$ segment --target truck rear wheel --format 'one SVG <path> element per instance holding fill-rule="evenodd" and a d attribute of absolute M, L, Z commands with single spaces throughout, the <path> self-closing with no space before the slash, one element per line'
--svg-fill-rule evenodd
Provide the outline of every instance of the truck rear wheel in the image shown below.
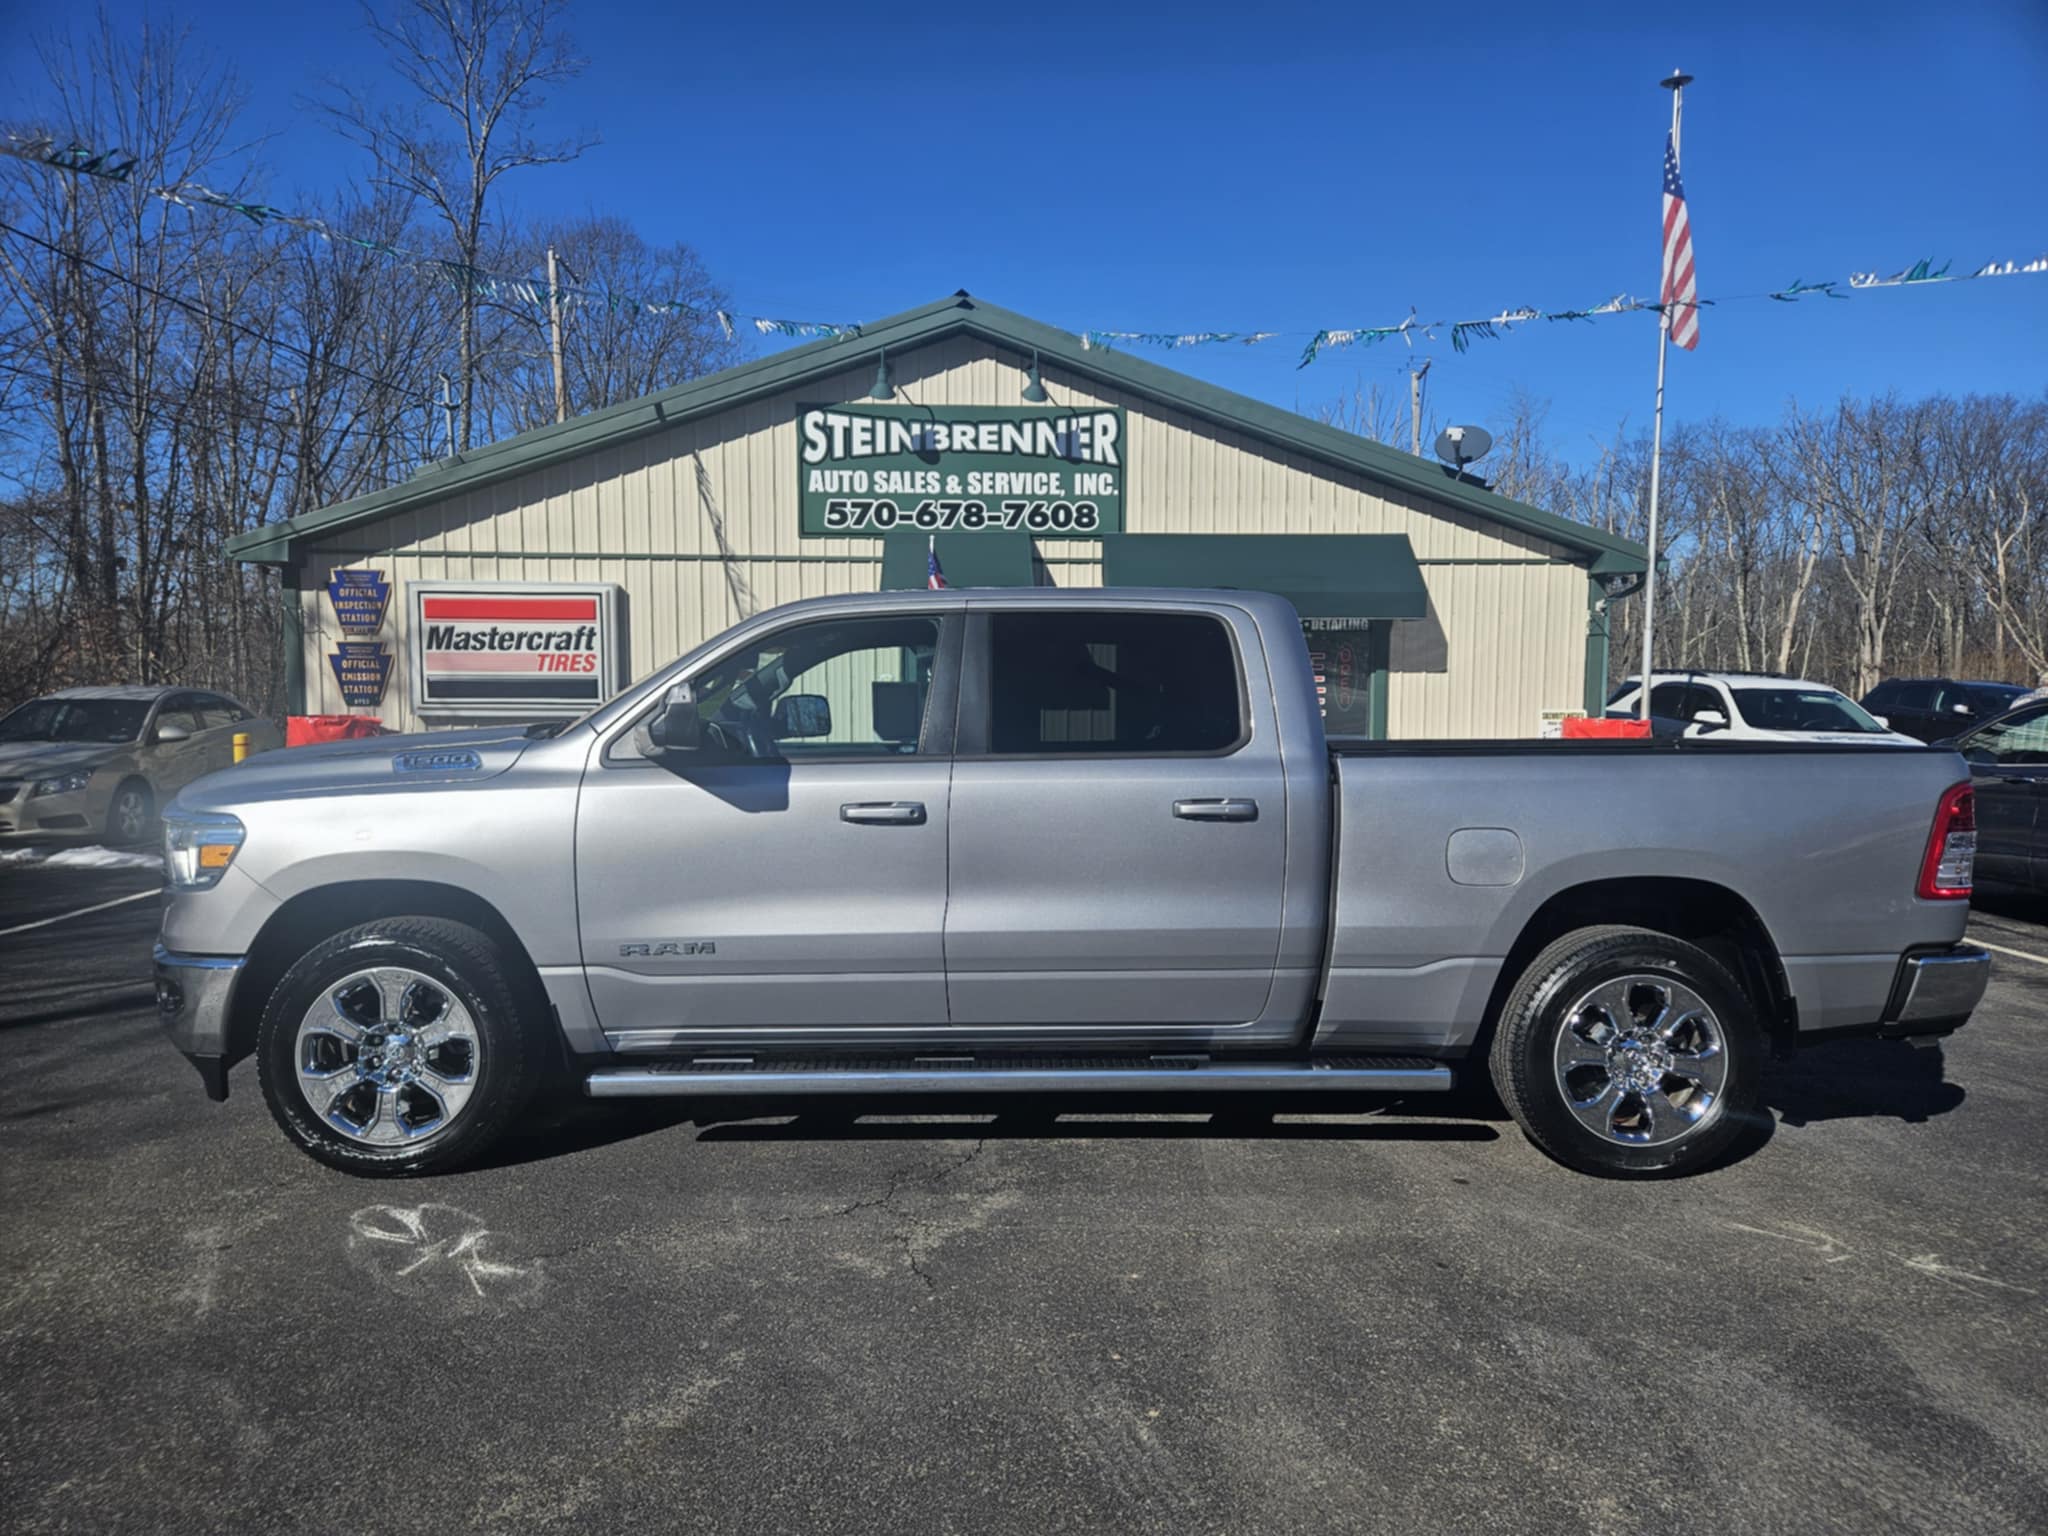
<path fill-rule="evenodd" d="M 523 1016 L 520 995 L 497 944 L 474 928 L 444 919 L 408 916 L 363 923 L 323 941 L 291 967 L 269 998 L 256 1039 L 259 1083 L 275 1118 L 290 1138 L 323 1164 L 364 1176 L 401 1176 L 448 1171 L 481 1155 L 526 1104 L 546 1069 L 538 1023 Z"/>
<path fill-rule="evenodd" d="M 1489 1061 L 1496 1091 L 1531 1141 L 1555 1159 L 1580 1171 L 1608 1177 L 1676 1176 L 1710 1166 L 1756 1121 L 1762 1056 L 1762 1035 L 1742 987 L 1712 955 L 1692 944 L 1653 930 L 1608 925 L 1569 932 L 1538 954 L 1506 998 Z"/>

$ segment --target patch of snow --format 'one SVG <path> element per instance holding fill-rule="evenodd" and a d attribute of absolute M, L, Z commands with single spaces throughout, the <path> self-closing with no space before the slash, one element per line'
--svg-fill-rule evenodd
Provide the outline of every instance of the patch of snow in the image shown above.
<path fill-rule="evenodd" d="M 153 853 L 90 846 L 61 849 L 52 853 L 42 862 L 49 867 L 72 868 L 129 868 L 158 870 L 162 868 L 161 856 Z"/>

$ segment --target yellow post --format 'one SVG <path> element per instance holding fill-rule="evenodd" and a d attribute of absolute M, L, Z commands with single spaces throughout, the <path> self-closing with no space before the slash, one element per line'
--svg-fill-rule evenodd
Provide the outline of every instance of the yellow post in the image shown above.
<path fill-rule="evenodd" d="M 235 733 L 232 740 L 233 763 L 241 763 L 250 755 L 252 740 L 250 733 Z"/>

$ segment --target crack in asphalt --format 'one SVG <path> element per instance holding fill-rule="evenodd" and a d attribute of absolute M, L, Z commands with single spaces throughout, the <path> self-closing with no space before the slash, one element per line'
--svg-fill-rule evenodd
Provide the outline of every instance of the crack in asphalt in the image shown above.
<path fill-rule="evenodd" d="M 921 1174 L 913 1167 L 898 1168 L 889 1173 L 886 1185 L 879 1195 L 855 1200 L 818 1218 L 786 1216 L 777 1219 L 782 1222 L 810 1219 L 837 1219 L 854 1216 L 868 1210 L 885 1210 L 902 1218 L 903 1224 L 893 1229 L 889 1236 L 902 1250 L 905 1264 L 924 1285 L 928 1294 L 936 1293 L 937 1283 L 917 1255 L 916 1244 L 919 1233 L 934 1226 L 930 1221 L 896 1209 L 895 1202 L 906 1186 L 930 1188 L 946 1180 L 976 1160 L 985 1150 L 988 1137 L 983 1133 L 966 1152 L 935 1170 Z"/>

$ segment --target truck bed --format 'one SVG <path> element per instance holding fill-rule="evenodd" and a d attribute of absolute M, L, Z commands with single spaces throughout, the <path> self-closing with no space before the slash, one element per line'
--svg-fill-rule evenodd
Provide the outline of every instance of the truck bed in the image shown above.
<path fill-rule="evenodd" d="M 1773 940 L 1801 1033 L 1875 1023 L 1882 1015 L 1905 948 L 1963 937 L 1966 904 L 1918 901 L 1914 888 L 1939 796 L 1967 773 L 1948 749 L 1789 743 L 1706 744 L 1684 741 L 1330 741 L 1335 826 L 1328 970 L 1316 1048 L 1457 1054 L 1471 1043 L 1519 938 L 1540 928 L 1545 909 L 1600 888 L 1652 906 L 1690 893 L 1747 912 Z"/>

